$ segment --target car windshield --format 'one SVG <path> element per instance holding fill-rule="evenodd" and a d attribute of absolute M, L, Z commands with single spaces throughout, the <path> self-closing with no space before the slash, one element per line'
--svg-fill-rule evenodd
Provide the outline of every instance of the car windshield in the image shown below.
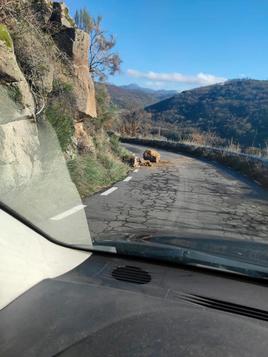
<path fill-rule="evenodd" d="M 268 266 L 266 255 L 268 237 L 268 81 L 264 69 L 268 60 L 267 29 L 268 5 L 263 2 L 237 1 L 231 11 L 224 1 L 215 2 L 199 0 L 192 2 L 169 0 L 163 2 L 145 1 L 91 1 L 88 8 L 86 2 L 69 0 L 64 3 L 44 0 L 1 0 L 0 7 L 0 194 L 1 208 L 29 225 L 47 238 L 63 245 L 84 249 L 121 252 L 146 257 L 156 257 L 169 261 L 172 256 L 178 262 L 190 252 L 198 252 L 198 256 L 189 254 L 188 259 L 197 263 L 215 265 L 207 254 L 261 267 L 265 273 Z M 222 260 L 219 265 L 233 268 Z"/>

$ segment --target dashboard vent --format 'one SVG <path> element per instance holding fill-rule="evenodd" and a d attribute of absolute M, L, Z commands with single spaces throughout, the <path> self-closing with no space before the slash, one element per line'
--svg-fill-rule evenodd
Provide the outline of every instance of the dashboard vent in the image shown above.
<path fill-rule="evenodd" d="M 259 320 L 268 321 L 268 312 L 263 310 L 245 306 L 229 302 L 219 300 L 198 295 L 194 295 L 188 294 L 190 295 L 185 295 L 181 296 L 181 299 L 195 304 L 214 309 L 248 317 L 257 319 Z"/>
<path fill-rule="evenodd" d="M 128 266 L 123 266 L 115 268 L 112 272 L 112 276 L 117 280 L 133 283 L 138 284 L 145 284 L 150 282 L 151 280 L 151 275 L 146 271 L 138 267 L 134 266 L 130 266 L 126 265 Z"/>

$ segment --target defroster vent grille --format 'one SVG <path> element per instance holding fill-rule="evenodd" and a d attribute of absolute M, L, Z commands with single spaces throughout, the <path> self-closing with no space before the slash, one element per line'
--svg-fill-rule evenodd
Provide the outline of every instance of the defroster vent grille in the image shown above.
<path fill-rule="evenodd" d="M 112 276 L 117 280 L 128 282 L 136 284 L 146 284 L 150 282 L 151 280 L 151 275 L 146 271 L 138 267 L 134 266 L 126 265 L 127 266 L 122 266 L 115 268 L 112 272 Z"/>

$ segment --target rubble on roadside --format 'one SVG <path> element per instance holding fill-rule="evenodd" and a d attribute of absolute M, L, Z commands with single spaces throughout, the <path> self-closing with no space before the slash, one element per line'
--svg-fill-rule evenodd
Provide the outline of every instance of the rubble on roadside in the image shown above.
<path fill-rule="evenodd" d="M 145 160 L 140 158 L 138 160 L 139 166 L 151 167 L 152 166 L 152 162 L 148 161 L 150 160 Z"/>
<path fill-rule="evenodd" d="M 124 162 L 125 162 L 133 168 L 144 167 L 151 167 L 154 165 L 152 164 L 159 163 L 160 161 L 160 155 L 156 150 L 148 149 L 149 150 L 145 150 L 143 154 L 143 157 L 139 157 L 133 154 L 134 155 L 129 157 L 124 158 Z"/>

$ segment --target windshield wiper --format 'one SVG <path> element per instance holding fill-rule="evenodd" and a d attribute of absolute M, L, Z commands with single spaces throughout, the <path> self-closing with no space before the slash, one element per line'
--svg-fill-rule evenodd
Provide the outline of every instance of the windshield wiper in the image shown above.
<path fill-rule="evenodd" d="M 149 244 L 129 241 L 120 241 L 103 240 L 94 242 L 93 251 L 105 251 L 104 247 L 107 247 L 107 250 L 116 252 L 117 254 L 150 259 L 158 260 L 195 267 L 199 267 L 243 275 L 249 277 L 261 279 L 268 279 L 268 266 L 259 265 L 238 260 L 231 257 L 223 256 L 219 254 L 214 254 L 208 253 L 194 249 L 177 246 L 168 246 L 164 244 L 150 242 Z"/>

